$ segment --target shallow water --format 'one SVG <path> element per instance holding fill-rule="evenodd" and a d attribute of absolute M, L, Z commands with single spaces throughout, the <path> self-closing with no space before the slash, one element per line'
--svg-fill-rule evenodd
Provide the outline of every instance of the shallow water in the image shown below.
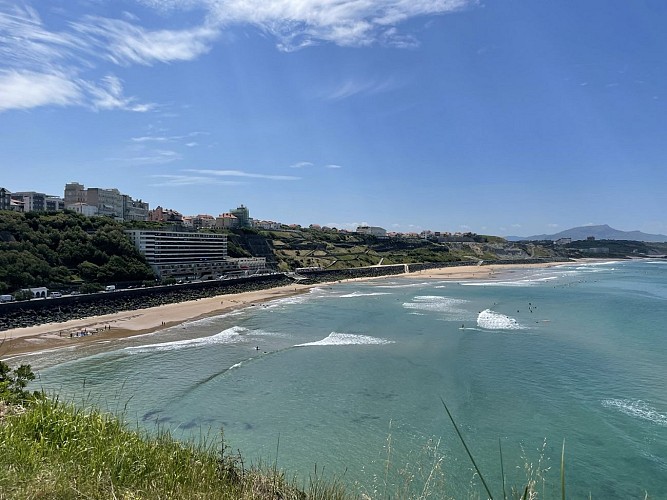
<path fill-rule="evenodd" d="M 469 490 L 472 470 L 439 398 L 447 403 L 495 494 L 500 495 L 499 439 L 509 484 L 525 483 L 524 463 L 552 469 L 546 473 L 548 484 L 559 485 L 560 448 L 565 439 L 569 497 L 643 498 L 645 489 L 654 498 L 667 498 L 667 306 L 667 262 L 655 260 L 566 266 L 515 271 L 495 280 L 470 282 L 390 278 L 320 287 L 305 296 L 292 297 L 218 317 L 188 323 L 154 334 L 25 357 L 38 371 L 42 387 L 126 411 L 128 417 L 154 430 L 156 423 L 170 427 L 180 437 L 191 439 L 223 427 L 228 444 L 252 461 L 276 462 L 305 479 L 314 466 L 383 493 L 384 484 L 405 484 L 408 473 L 398 471 L 405 464 L 430 470 L 429 453 L 439 441 L 438 453 L 446 458 L 447 493 L 458 497 Z"/>

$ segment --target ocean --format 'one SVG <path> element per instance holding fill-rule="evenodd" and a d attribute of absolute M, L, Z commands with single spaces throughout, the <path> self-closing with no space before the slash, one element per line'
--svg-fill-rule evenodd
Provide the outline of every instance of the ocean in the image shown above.
<path fill-rule="evenodd" d="M 181 439 L 217 438 L 221 427 L 230 450 L 240 450 L 246 462 L 274 465 L 304 481 L 317 470 L 375 498 L 418 496 L 429 492 L 432 498 L 486 497 L 445 410 L 446 403 L 494 496 L 502 497 L 500 446 L 508 490 L 532 480 L 544 498 L 560 497 L 560 457 L 564 441 L 568 497 L 616 499 L 667 497 L 667 261 L 657 259 L 571 264 L 548 268 L 516 269 L 487 281 L 450 281 L 419 276 L 324 285 L 302 296 L 281 299 L 220 316 L 190 322 L 152 334 L 22 357 L 40 375 L 36 385 L 67 399 L 105 406 L 148 429 L 168 428 Z"/>

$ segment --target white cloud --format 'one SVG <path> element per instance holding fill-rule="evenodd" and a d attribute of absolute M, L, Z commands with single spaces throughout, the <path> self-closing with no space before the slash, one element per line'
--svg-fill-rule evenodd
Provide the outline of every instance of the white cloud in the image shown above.
<path fill-rule="evenodd" d="M 290 165 L 290 168 L 296 168 L 294 169 L 310 167 L 314 166 L 314 164 L 310 162 L 306 161 L 302 161 L 294 164 Z"/>
<path fill-rule="evenodd" d="M 325 165 L 325 168 L 332 169 L 339 169 L 344 168 L 340 165 L 333 164 L 332 164 Z"/>
<path fill-rule="evenodd" d="M 193 185 L 208 185 L 212 184 L 225 185 L 236 185 L 243 184 L 242 182 L 221 180 L 212 178 L 208 176 L 194 176 L 186 175 L 164 174 L 157 174 L 155 175 L 149 176 L 156 179 L 160 179 L 163 181 L 151 185 L 154 186 L 161 186 L 166 187 L 171 186 L 175 187 Z"/>
<path fill-rule="evenodd" d="M 1 71 L 0 76 L 0 111 L 12 109 L 26 109 L 48 105 L 64 106 L 82 101 L 83 97 L 81 90 L 77 84 L 62 74 L 49 74 L 27 71 Z"/>
<path fill-rule="evenodd" d="M 169 150 L 155 150 L 141 149 L 123 157 L 110 158 L 107 160 L 114 161 L 118 161 L 134 165 L 157 165 L 171 163 L 182 159 L 183 158 L 181 154 L 175 151 Z"/>
<path fill-rule="evenodd" d="M 125 97 L 123 94 L 123 86 L 120 79 L 112 75 L 108 75 L 102 79 L 101 83 L 97 85 L 82 81 L 81 85 L 86 89 L 90 96 L 90 104 L 96 110 L 107 110 L 118 109 L 139 112 L 144 112 L 149 111 L 156 106 L 153 104 L 144 104 L 136 103 L 136 99 L 131 97 Z"/>
<path fill-rule="evenodd" d="M 251 24 L 276 38 L 280 49 L 288 51 L 308 46 L 322 41 L 344 46 L 364 46 L 380 43 L 402 47 L 413 46 L 416 42 L 410 35 L 401 35 L 395 26 L 413 17 L 445 14 L 476 4 L 478 0 L 143 0 L 144 4 L 163 9 L 200 7 L 208 10 L 211 20 L 222 25 L 233 24 Z"/>
<path fill-rule="evenodd" d="M 292 176 L 252 173 L 236 170 L 224 170 L 202 169 L 188 169 L 185 171 L 217 177 L 239 177 L 263 179 L 273 180 L 288 181 L 300 180 L 300 177 Z"/>
<path fill-rule="evenodd" d="M 219 34 L 218 30 L 212 27 L 205 26 L 198 26 L 189 30 L 160 30 L 150 31 L 128 21 L 88 16 L 83 21 L 73 24 L 74 29 L 81 35 L 88 45 L 96 47 L 103 52 L 105 58 L 117 64 L 135 64 L 150 65 L 156 62 L 186 61 L 194 59 L 210 50 L 211 44 Z"/>
<path fill-rule="evenodd" d="M 321 95 L 326 99 L 333 100 L 338 100 L 348 98 L 359 94 L 370 95 L 394 90 L 403 85 L 391 77 L 384 80 L 353 80 L 349 79 L 340 83 L 334 88 Z"/>
<path fill-rule="evenodd" d="M 193 60 L 209 52 L 226 28 L 231 25 L 251 25 L 276 38 L 278 48 L 289 51 L 324 41 L 342 46 L 364 46 L 379 44 L 407 47 L 416 45 L 416 41 L 411 35 L 400 33 L 396 26 L 414 17 L 441 15 L 476 4 L 479 0 L 137 0 L 156 9 L 194 9 L 204 13 L 201 24 L 179 29 L 149 29 L 141 25 L 138 17 L 132 12 L 123 11 L 118 19 L 89 15 L 68 21 L 63 28 L 56 30 L 46 25 L 37 10 L 24 3 L 0 0 L 0 82 L 3 92 L 0 96 L 0 111 L 52 105 L 65 106 L 83 106 L 96 110 L 122 110 L 140 112 L 154 110 L 156 104 L 142 103 L 135 97 L 124 95 L 120 79 L 105 70 L 106 76 L 100 80 L 95 73 L 105 61 L 120 65 L 148 65 Z M 370 93 L 388 90 L 394 82 L 359 82 L 347 81 L 328 93 L 329 99 L 340 99 L 361 93 Z"/>

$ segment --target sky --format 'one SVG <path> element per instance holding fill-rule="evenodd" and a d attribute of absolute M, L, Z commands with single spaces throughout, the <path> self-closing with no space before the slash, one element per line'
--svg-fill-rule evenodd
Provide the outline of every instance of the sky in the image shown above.
<path fill-rule="evenodd" d="M 76 181 L 88 187 L 115 188 L 128 195 L 187 215 L 224 213 L 244 203 L 253 218 L 304 225 L 317 224 L 352 230 L 362 223 L 402 232 L 427 230 L 522 236 L 557 232 L 576 226 L 606 223 L 617 229 L 667 234 L 667 1 L 658 0 L 51 0 L 0 0 L 0 185 L 11 191 L 35 191 L 62 196 L 65 183 Z"/>

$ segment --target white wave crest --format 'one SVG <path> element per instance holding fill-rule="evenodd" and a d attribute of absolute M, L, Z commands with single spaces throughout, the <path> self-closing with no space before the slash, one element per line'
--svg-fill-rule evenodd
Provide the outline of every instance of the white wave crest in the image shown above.
<path fill-rule="evenodd" d="M 641 400 L 613 399 L 606 399 L 601 402 L 604 407 L 615 409 L 629 416 L 652 422 L 662 426 L 667 426 L 667 415 L 663 414 L 645 402 Z"/>
<path fill-rule="evenodd" d="M 389 295 L 392 293 L 388 292 L 362 292 L 356 291 L 351 293 L 338 296 L 341 298 L 352 298 L 368 296 L 374 296 Z"/>
<path fill-rule="evenodd" d="M 483 310 L 485 311 L 480 312 L 477 318 L 477 325 L 481 328 L 489 330 L 518 330 L 526 328 L 521 325 L 513 318 L 503 314 L 495 312 L 489 309 Z"/>
<path fill-rule="evenodd" d="M 247 332 L 246 328 L 235 326 L 219 333 L 208 337 L 190 339 L 168 342 L 139 346 L 129 346 L 124 349 L 136 353 L 160 351 L 168 351 L 192 347 L 215 344 L 222 344 L 235 342 L 241 334 Z"/>
<path fill-rule="evenodd" d="M 375 337 L 363 335 L 351 334 L 332 332 L 329 336 L 319 341 L 299 344 L 294 347 L 317 346 L 331 346 L 354 345 L 381 345 L 395 343 L 392 341 Z"/>
<path fill-rule="evenodd" d="M 469 318 L 469 313 L 464 309 L 461 306 L 469 301 L 461 299 L 439 296 L 415 296 L 411 302 L 402 303 L 403 308 L 415 311 L 425 311 L 441 313 L 446 315 L 447 319 L 454 320 L 465 320 Z"/>
<path fill-rule="evenodd" d="M 411 288 L 418 287 L 429 286 L 433 284 L 433 282 L 421 282 L 419 283 L 396 284 L 389 283 L 389 284 L 378 285 L 375 287 L 380 288 L 388 288 L 392 289 L 397 288 L 395 289 L 402 288 Z"/>
<path fill-rule="evenodd" d="M 465 286 L 485 286 L 508 287 L 525 287 L 537 285 L 537 284 L 557 279 L 557 276 L 546 276 L 544 277 L 540 277 L 520 279 L 509 281 L 465 281 L 459 282 L 460 285 Z"/>

